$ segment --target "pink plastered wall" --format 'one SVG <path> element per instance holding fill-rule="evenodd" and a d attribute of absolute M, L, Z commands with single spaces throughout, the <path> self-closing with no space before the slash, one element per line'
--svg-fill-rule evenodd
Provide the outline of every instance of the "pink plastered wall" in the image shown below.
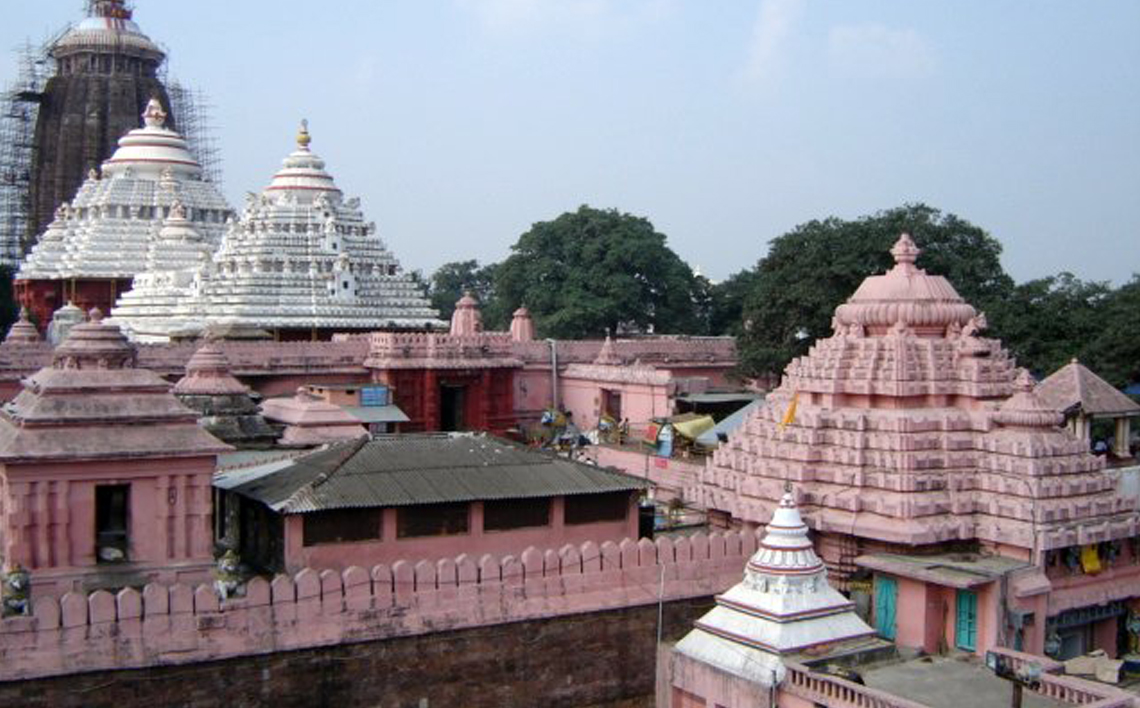
<path fill-rule="evenodd" d="M 643 431 L 651 418 L 672 415 L 672 409 L 667 386 L 613 382 L 603 382 L 581 379 L 565 379 L 560 383 L 563 407 L 574 414 L 574 421 L 583 431 L 597 426 L 602 412 L 603 389 L 620 393 L 622 418 L 629 418 L 631 430 Z"/>
<path fill-rule="evenodd" d="M 898 591 L 896 614 L 896 643 L 902 646 L 919 649 L 929 653 L 937 653 L 947 649 L 959 650 L 957 638 L 957 589 L 913 579 L 897 577 Z M 983 656 L 987 650 L 997 645 L 997 583 L 990 583 L 972 590 L 977 594 L 977 621 L 974 653 Z"/>
<path fill-rule="evenodd" d="M 631 495 L 629 508 L 625 520 L 619 521 L 568 525 L 564 523 L 564 505 L 562 497 L 554 498 L 551 505 L 551 523 L 546 526 L 499 531 L 483 531 L 483 506 L 481 502 L 471 503 L 468 533 L 445 536 L 406 538 L 397 538 L 397 509 L 389 508 L 382 510 L 381 540 L 309 546 L 303 546 L 303 515 L 291 515 L 285 518 L 285 548 L 286 570 L 294 573 L 306 567 L 342 570 L 353 565 L 371 565 L 377 563 L 392 563 L 402 558 L 438 559 L 457 556 L 463 553 L 474 556 L 486 554 L 507 554 L 519 548 L 548 546 L 561 547 L 567 544 L 578 545 L 587 542 L 600 543 L 638 537 L 637 495 Z"/>
<path fill-rule="evenodd" d="M 705 466 L 704 458 L 697 457 L 686 459 L 664 458 L 651 454 L 651 448 L 637 449 L 619 448 L 605 445 L 591 447 L 589 453 L 599 465 L 614 468 L 632 475 L 649 479 L 656 485 L 655 494 L 658 499 L 666 500 L 678 497 L 685 498 L 685 490 L 691 488 L 698 483 L 701 471 Z"/>
<path fill-rule="evenodd" d="M 211 485 L 215 458 L 200 456 L 188 458 L 71 462 L 28 465 L 8 464 L 0 470 L 0 476 L 8 502 L 0 512 L 5 561 L 22 565 L 31 572 L 34 592 L 59 593 L 79 586 L 84 576 L 106 571 L 128 569 L 146 574 L 164 568 L 174 571 L 179 565 L 212 563 L 212 516 Z M 129 484 L 129 564 L 100 565 L 96 561 L 95 489 L 98 485 Z"/>
<path fill-rule="evenodd" d="M 582 613 L 713 595 L 740 581 L 743 566 L 757 548 L 757 537 L 750 533 L 727 532 L 672 539 L 587 543 L 543 550 L 530 546 L 517 554 L 475 556 L 468 554 L 437 560 L 402 560 L 370 567 L 352 566 L 343 571 L 304 569 L 295 574 L 250 580 L 243 598 L 220 602 L 211 585 L 149 584 L 140 591 L 130 588 L 117 592 L 68 593 L 61 598 L 35 597 L 32 616 L 0 619 L 0 681 L 91 671 L 189 663 L 238 656 L 316 647 Z"/>

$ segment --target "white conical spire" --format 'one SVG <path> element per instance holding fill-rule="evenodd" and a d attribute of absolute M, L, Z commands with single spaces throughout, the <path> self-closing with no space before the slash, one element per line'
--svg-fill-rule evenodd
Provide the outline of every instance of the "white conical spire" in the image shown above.
<path fill-rule="evenodd" d="M 788 488 L 774 513 L 759 548 L 746 565 L 744 580 L 716 598 L 716 606 L 694 623 L 696 627 L 678 643 L 676 650 L 698 661 L 752 680 L 766 683 L 779 680 L 784 671 L 780 657 L 814 647 L 873 635 L 874 631 L 855 614 L 853 604 L 828 584 L 825 568 L 813 549 L 806 526 L 796 506 L 794 493 Z"/>

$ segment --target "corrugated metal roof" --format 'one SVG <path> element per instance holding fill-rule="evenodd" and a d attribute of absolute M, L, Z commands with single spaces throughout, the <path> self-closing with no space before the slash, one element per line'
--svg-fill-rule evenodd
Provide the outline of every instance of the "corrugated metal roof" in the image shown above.
<path fill-rule="evenodd" d="M 233 487 L 233 491 L 284 513 L 299 513 L 335 508 L 394 506 L 451 502 L 542 497 L 638 490 L 650 485 L 645 479 L 524 449 L 486 437 L 465 436 L 403 435 L 350 441 L 330 446 L 299 459 L 284 468 Z"/>

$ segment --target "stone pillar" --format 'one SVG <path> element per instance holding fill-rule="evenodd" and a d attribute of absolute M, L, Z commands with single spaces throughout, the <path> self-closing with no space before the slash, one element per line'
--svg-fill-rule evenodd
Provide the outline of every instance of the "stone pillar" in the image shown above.
<path fill-rule="evenodd" d="M 1130 417 L 1120 417 L 1115 420 L 1115 444 L 1113 452 L 1118 457 L 1130 457 L 1130 452 L 1129 444 L 1130 438 Z"/>

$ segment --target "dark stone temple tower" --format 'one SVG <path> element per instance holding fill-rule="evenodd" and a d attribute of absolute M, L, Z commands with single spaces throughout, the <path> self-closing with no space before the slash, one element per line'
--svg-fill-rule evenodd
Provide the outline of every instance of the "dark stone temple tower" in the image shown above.
<path fill-rule="evenodd" d="M 140 30 L 124 0 L 89 0 L 86 17 L 60 37 L 49 49 L 57 69 L 42 91 L 35 131 L 30 180 L 30 205 L 23 246 L 25 252 L 53 218 L 58 205 L 71 199 L 89 172 L 110 157 L 122 135 L 139 125 L 139 117 L 150 98 L 157 97 L 170 114 L 171 102 L 158 73 L 166 54 Z M 174 129 L 173 116 L 167 116 L 166 125 Z"/>

